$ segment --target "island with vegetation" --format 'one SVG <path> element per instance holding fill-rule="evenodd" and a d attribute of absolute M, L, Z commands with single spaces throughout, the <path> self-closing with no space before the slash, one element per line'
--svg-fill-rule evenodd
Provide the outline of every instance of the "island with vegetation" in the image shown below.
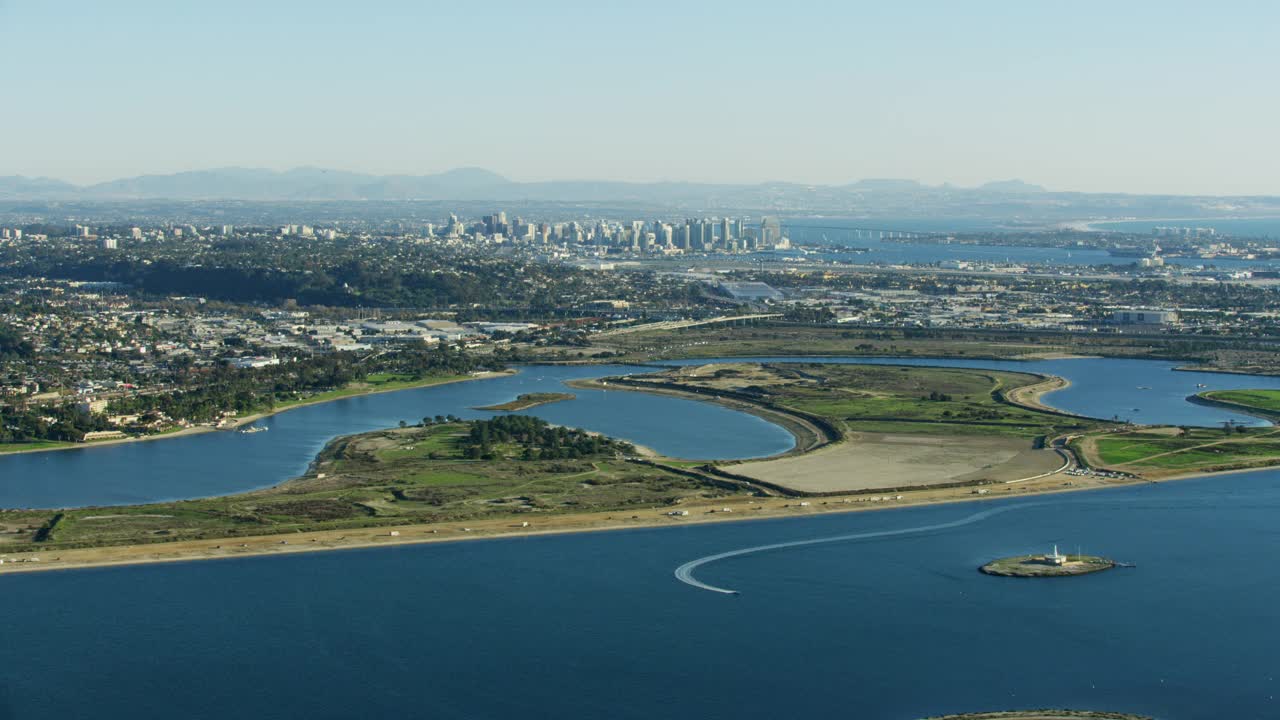
<path fill-rule="evenodd" d="M 1154 720 L 1150 717 L 1124 713 L 1119 713 L 1096 711 L 1054 709 L 1041 709 L 1037 710 L 1009 711 L 972 713 L 931 717 L 924 720 Z"/>
<path fill-rule="evenodd" d="M 474 408 L 480 410 L 499 412 L 517 412 L 541 405 L 575 399 L 574 395 L 569 393 L 549 392 L 533 393 L 521 394 L 514 400 L 499 404 Z"/>
<path fill-rule="evenodd" d="M 1038 555 L 1027 555 L 998 559 L 985 564 L 979 568 L 982 573 L 993 576 L 1031 578 L 1080 576 L 1118 567 L 1115 561 L 1102 557 L 1078 554 L 1074 555 L 1058 555 L 1055 550 L 1054 554 Z"/>

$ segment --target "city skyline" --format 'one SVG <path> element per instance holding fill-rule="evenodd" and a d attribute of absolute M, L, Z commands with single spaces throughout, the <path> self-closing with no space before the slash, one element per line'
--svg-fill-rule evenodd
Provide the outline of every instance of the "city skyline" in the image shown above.
<path fill-rule="evenodd" d="M 359 10 L 338 2 L 225 3 L 194 6 L 136 0 L 106 6 L 81 2 L 0 2 L 0 41 L 17 61 L 0 69 L 14 103 L 0 119 L 0 132 L 11 139 L 0 173 L 90 184 L 116 178 L 226 167 L 331 167 L 372 174 L 426 174 L 472 166 L 491 168 L 516 181 L 580 180 L 749 184 L 771 181 L 840 186 L 863 178 L 901 178 L 966 187 L 1017 177 L 1061 191 L 1210 195 L 1280 195 L 1280 183 L 1271 171 L 1280 150 L 1269 125 L 1280 104 L 1266 88 L 1279 58 L 1267 35 L 1280 13 L 1269 4 L 1241 2 L 1210 8 L 1178 3 L 1087 4 L 1068 8 L 1001 2 L 962 7 L 939 3 L 753 6 L 716 2 L 629 7 L 491 2 L 452 7 L 385 0 Z"/>

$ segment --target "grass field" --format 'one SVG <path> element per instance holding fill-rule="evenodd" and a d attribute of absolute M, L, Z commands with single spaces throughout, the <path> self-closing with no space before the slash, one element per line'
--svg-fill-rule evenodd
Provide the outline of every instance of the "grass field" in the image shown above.
<path fill-rule="evenodd" d="M 1280 415 L 1280 390 L 1250 389 L 1252 390 L 1233 390 L 1211 391 L 1199 394 L 1204 398 L 1217 401 L 1232 403 L 1271 414 Z"/>
<path fill-rule="evenodd" d="M 870 365 L 840 365 L 813 363 L 788 363 L 764 365 L 732 363 L 678 369 L 646 376 L 688 387 L 748 394 L 778 406 L 824 417 L 851 431 L 896 432 L 949 435 L 1004 435 L 1029 438 L 1059 432 L 1066 428 L 1083 430 L 1098 424 L 1084 419 L 1069 418 L 1011 405 L 998 399 L 997 392 L 1040 382 L 1039 376 L 1021 373 L 968 369 Z"/>
<path fill-rule="evenodd" d="M 22 452 L 35 450 L 74 447 L 77 443 L 58 441 L 37 441 L 26 443 L 0 443 L 0 454 L 15 452 Z"/>
<path fill-rule="evenodd" d="M 52 511 L 0 511 L 0 553 L 25 550 L 147 543 L 205 538 L 228 538 L 329 529 L 510 517 L 524 518 L 576 512 L 661 507 L 693 498 L 722 496 L 727 492 L 700 480 L 619 459 L 611 453 L 570 460 L 521 460 L 517 446 L 500 446 L 495 460 L 468 460 L 461 450 L 469 428 L 466 422 L 374 432 L 333 441 L 319 457 L 313 473 L 275 488 L 220 498 L 133 506 Z"/>
<path fill-rule="evenodd" d="M 1170 429 L 1146 430 L 1089 438 L 1077 446 L 1094 465 L 1154 476 L 1184 472 L 1259 466 L 1280 463 L 1280 434 L 1275 428 L 1249 428 L 1228 433 L 1218 429 L 1194 428 L 1188 430 Z"/>

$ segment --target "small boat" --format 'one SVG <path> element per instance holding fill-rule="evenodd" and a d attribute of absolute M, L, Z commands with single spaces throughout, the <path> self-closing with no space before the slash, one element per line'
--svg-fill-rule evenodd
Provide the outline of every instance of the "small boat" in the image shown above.
<path fill-rule="evenodd" d="M 262 426 L 249 427 L 251 428 L 242 429 L 238 431 L 241 434 L 252 434 L 260 432 L 265 432 L 269 428 Z"/>
<path fill-rule="evenodd" d="M 1149 386 L 1137 386 L 1137 389 L 1142 390 L 1149 390 L 1152 388 Z"/>

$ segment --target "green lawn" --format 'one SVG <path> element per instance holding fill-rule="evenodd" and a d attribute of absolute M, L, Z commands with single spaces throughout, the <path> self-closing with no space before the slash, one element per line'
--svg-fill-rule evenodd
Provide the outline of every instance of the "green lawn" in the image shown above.
<path fill-rule="evenodd" d="M 523 446 L 512 443 L 495 446 L 496 460 L 472 460 L 464 457 L 467 422 L 373 432 L 336 440 L 319 455 L 314 473 L 271 489 L 224 497 L 134 506 L 47 511 L 0 511 L 0 553 L 35 549 L 157 542 L 183 539 L 222 538 L 312 530 L 509 517 L 529 518 L 542 514 L 669 506 L 686 498 L 723 496 L 726 490 L 697 479 L 616 459 L 612 451 L 575 459 L 520 460 Z M 37 542 L 42 527 L 48 529 L 48 541 Z"/>
<path fill-rule="evenodd" d="M 751 393 L 774 405 L 823 417 L 854 431 L 942 434 L 1010 435 L 1031 438 L 1071 428 L 1094 427 L 1089 420 L 1069 418 L 1011 405 L 998 399 L 997 392 L 1040 382 L 1040 376 L 1023 373 L 957 368 L 875 365 L 846 365 L 811 363 L 783 363 L 760 366 L 752 364 L 728 365 L 717 372 L 691 377 L 674 372 L 658 374 L 659 378 L 708 390 L 720 389 Z"/>
<path fill-rule="evenodd" d="M 46 449 L 73 447 L 78 443 L 59 441 L 33 441 L 35 442 L 17 443 L 0 443 L 0 454 L 18 452 Z"/>
<path fill-rule="evenodd" d="M 1213 391 L 1202 393 L 1202 396 L 1208 399 L 1233 403 L 1271 413 L 1280 414 L 1280 390 L 1250 389 L 1246 390 L 1233 390 Z"/>
<path fill-rule="evenodd" d="M 1280 436 L 1272 436 L 1273 428 L 1251 428 L 1242 433 L 1234 432 L 1229 435 L 1217 429 L 1197 428 L 1176 437 L 1148 432 L 1136 432 L 1098 438 L 1096 442 L 1098 459 L 1107 466 L 1120 466 L 1134 470 L 1187 470 L 1248 464 L 1265 464 L 1271 461 L 1280 461 Z"/>

